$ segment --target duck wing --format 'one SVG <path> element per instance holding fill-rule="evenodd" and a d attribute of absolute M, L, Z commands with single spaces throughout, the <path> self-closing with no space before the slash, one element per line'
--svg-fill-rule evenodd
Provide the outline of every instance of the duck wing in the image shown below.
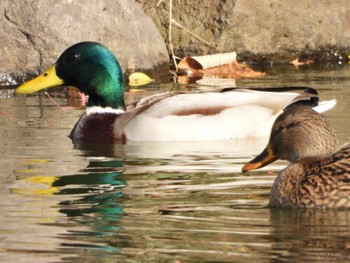
<path fill-rule="evenodd" d="M 182 92 L 183 91 L 158 94 L 144 98 L 139 101 L 128 106 L 128 112 L 124 114 L 116 121 L 115 130 L 117 134 L 124 133 L 129 140 L 146 141 L 183 141 L 216 140 L 263 136 L 268 135 L 274 121 L 284 108 L 293 103 L 300 94 L 293 92 L 276 92 L 225 88 L 214 91 Z"/>
<path fill-rule="evenodd" d="M 281 110 L 300 94 L 294 93 L 267 92 L 246 90 L 237 90 L 222 92 L 217 92 L 201 92 L 189 93 L 183 92 L 159 94 L 151 97 L 146 98 L 132 106 L 132 110 L 123 116 L 118 121 L 118 132 L 122 132 L 122 127 L 125 127 L 124 131 L 128 139 L 140 141 L 184 141 L 215 140 L 239 138 L 254 136 L 268 135 L 271 127 L 274 120 Z"/>

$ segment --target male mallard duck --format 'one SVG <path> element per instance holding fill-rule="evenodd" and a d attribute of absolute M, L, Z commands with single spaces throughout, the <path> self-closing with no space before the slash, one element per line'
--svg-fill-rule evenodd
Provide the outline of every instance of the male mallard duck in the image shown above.
<path fill-rule="evenodd" d="M 92 42 L 81 42 L 70 47 L 64 51 L 55 64 L 41 75 L 17 88 L 16 93 L 26 94 L 31 93 L 47 88 L 58 86 L 64 84 L 76 87 L 89 96 L 86 112 L 77 123 L 70 134 L 71 140 L 95 140 L 124 141 L 128 140 L 141 141 L 168 141 L 215 140 L 267 135 L 275 119 L 282 109 L 296 97 L 299 93 L 288 93 L 245 91 L 207 92 L 194 92 L 190 93 L 180 92 L 164 93 L 144 98 L 138 102 L 126 107 L 124 101 L 124 82 L 122 70 L 117 60 L 110 50 L 98 43 Z"/>
<path fill-rule="evenodd" d="M 273 184 L 270 197 L 269 205 L 283 207 L 320 207 L 325 208 L 346 207 L 350 207 L 350 144 L 340 147 L 335 134 L 323 116 L 315 111 L 310 106 L 302 105 L 290 105 L 284 111 L 276 120 L 272 128 L 269 142 L 266 148 L 255 158 L 242 167 L 243 172 L 263 167 L 278 159 L 287 160 L 292 163 L 281 171 Z"/>

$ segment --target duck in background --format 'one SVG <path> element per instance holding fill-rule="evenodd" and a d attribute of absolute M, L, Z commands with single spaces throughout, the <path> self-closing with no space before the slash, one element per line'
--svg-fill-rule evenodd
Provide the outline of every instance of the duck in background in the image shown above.
<path fill-rule="evenodd" d="M 334 132 L 322 114 L 315 111 L 305 102 L 299 101 L 299 102 L 289 105 L 276 120 L 272 128 L 269 141 L 265 149 L 255 158 L 243 166 L 242 171 L 244 172 L 263 167 L 278 159 L 290 161 L 289 165 L 279 173 L 273 184 L 270 196 L 269 205 L 273 207 L 299 207 L 308 208 L 312 207 L 323 208 L 329 208 L 350 207 L 350 144 L 341 147 Z"/>
<path fill-rule="evenodd" d="M 70 137 L 73 141 L 106 141 L 126 143 L 128 141 L 200 141 L 233 139 L 268 135 L 274 121 L 284 107 L 291 103 L 300 94 L 292 92 L 274 92 L 224 89 L 217 92 L 212 91 L 204 92 L 167 92 L 143 98 L 139 101 L 126 106 L 124 100 L 124 82 L 123 73 L 117 60 L 110 50 L 101 44 L 94 42 L 82 42 L 74 45 L 65 50 L 52 67 L 34 79 L 23 84 L 16 89 L 16 94 L 28 94 L 48 88 L 63 85 L 74 86 L 89 97 L 86 110 L 71 132 Z M 333 100 L 318 109 L 322 112 L 334 106 L 335 101 Z"/>

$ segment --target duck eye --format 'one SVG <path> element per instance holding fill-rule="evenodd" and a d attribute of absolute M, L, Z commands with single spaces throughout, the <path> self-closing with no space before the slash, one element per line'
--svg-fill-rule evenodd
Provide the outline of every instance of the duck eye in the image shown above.
<path fill-rule="evenodd" d="M 276 132 L 278 133 L 283 131 L 284 132 L 288 129 L 297 127 L 298 125 L 299 127 L 300 122 L 292 122 L 294 123 L 284 124 L 280 125 L 277 129 Z"/>
<path fill-rule="evenodd" d="M 76 53 L 74 53 L 72 54 L 67 57 L 67 61 L 71 63 L 73 63 L 79 60 L 80 58 L 80 54 Z"/>
<path fill-rule="evenodd" d="M 285 130 L 286 128 L 286 126 L 282 124 L 282 126 L 281 124 L 278 128 L 277 126 L 276 133 L 279 133 Z"/>

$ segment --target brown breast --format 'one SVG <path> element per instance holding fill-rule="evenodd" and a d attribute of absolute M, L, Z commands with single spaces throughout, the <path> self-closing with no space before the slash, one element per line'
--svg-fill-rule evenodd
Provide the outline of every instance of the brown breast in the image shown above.
<path fill-rule="evenodd" d="M 78 140 L 99 141 L 116 141 L 121 140 L 123 143 L 125 139 L 124 135 L 118 136 L 121 138 L 116 138 L 114 132 L 114 124 L 119 115 L 111 113 L 95 114 L 88 114 L 84 113 L 72 130 L 69 137 L 74 141 Z"/>

